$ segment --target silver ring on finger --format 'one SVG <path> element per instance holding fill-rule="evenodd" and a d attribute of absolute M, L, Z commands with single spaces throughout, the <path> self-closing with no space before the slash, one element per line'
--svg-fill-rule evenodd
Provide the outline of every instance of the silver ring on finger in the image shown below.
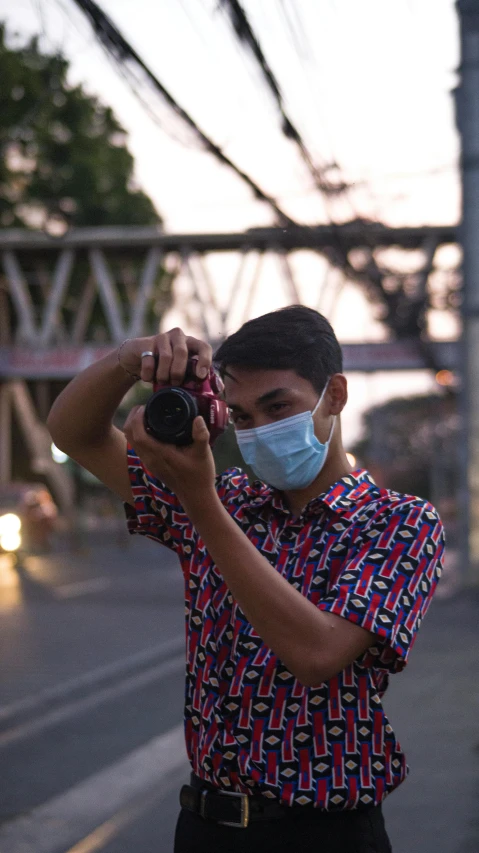
<path fill-rule="evenodd" d="M 152 351 L 144 351 L 143 353 L 142 351 L 140 358 L 143 359 L 144 357 L 148 357 L 150 356 L 154 358 L 155 358 L 155 353 Z"/>

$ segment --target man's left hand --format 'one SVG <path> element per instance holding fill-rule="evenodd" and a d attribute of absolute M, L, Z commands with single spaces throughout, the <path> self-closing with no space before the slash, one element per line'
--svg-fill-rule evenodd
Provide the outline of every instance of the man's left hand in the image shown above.
<path fill-rule="evenodd" d="M 187 502 L 200 494 L 210 494 L 214 491 L 215 473 L 215 465 L 209 442 L 209 432 L 201 415 L 194 419 L 192 432 L 193 444 L 183 447 L 159 442 L 146 432 L 144 426 L 144 406 L 136 406 L 130 412 L 124 426 L 124 432 L 128 441 L 151 474 L 171 489 L 181 502 Z"/>

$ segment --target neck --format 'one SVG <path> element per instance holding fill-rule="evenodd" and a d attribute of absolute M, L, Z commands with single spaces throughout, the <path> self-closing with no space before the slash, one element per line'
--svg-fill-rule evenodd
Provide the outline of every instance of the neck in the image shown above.
<path fill-rule="evenodd" d="M 329 490 L 330 487 L 340 479 L 353 471 L 352 467 L 349 462 L 341 442 L 338 447 L 332 447 L 324 467 L 312 483 L 305 489 L 284 492 L 285 500 L 294 516 L 299 516 L 304 508 L 311 500 Z"/>

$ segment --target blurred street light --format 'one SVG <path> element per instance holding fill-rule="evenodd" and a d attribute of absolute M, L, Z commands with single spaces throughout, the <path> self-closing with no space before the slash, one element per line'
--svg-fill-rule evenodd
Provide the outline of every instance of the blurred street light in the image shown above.
<path fill-rule="evenodd" d="M 437 383 L 442 386 L 452 386 L 456 384 L 456 376 L 451 370 L 444 369 L 437 372 L 435 378 Z"/>

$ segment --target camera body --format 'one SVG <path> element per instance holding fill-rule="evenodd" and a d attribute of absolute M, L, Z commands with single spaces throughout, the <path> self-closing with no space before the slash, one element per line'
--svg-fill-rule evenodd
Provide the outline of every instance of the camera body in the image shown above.
<path fill-rule="evenodd" d="M 210 434 L 210 446 L 227 427 L 230 420 L 226 403 L 218 398 L 222 388 L 221 381 L 212 368 L 204 381 L 195 376 L 197 358 L 190 358 L 188 362 L 183 384 L 179 387 L 166 384 L 155 384 L 153 393 L 146 403 L 144 415 L 145 430 L 158 441 L 185 447 L 193 442 L 192 427 L 195 417 L 202 415 Z"/>

